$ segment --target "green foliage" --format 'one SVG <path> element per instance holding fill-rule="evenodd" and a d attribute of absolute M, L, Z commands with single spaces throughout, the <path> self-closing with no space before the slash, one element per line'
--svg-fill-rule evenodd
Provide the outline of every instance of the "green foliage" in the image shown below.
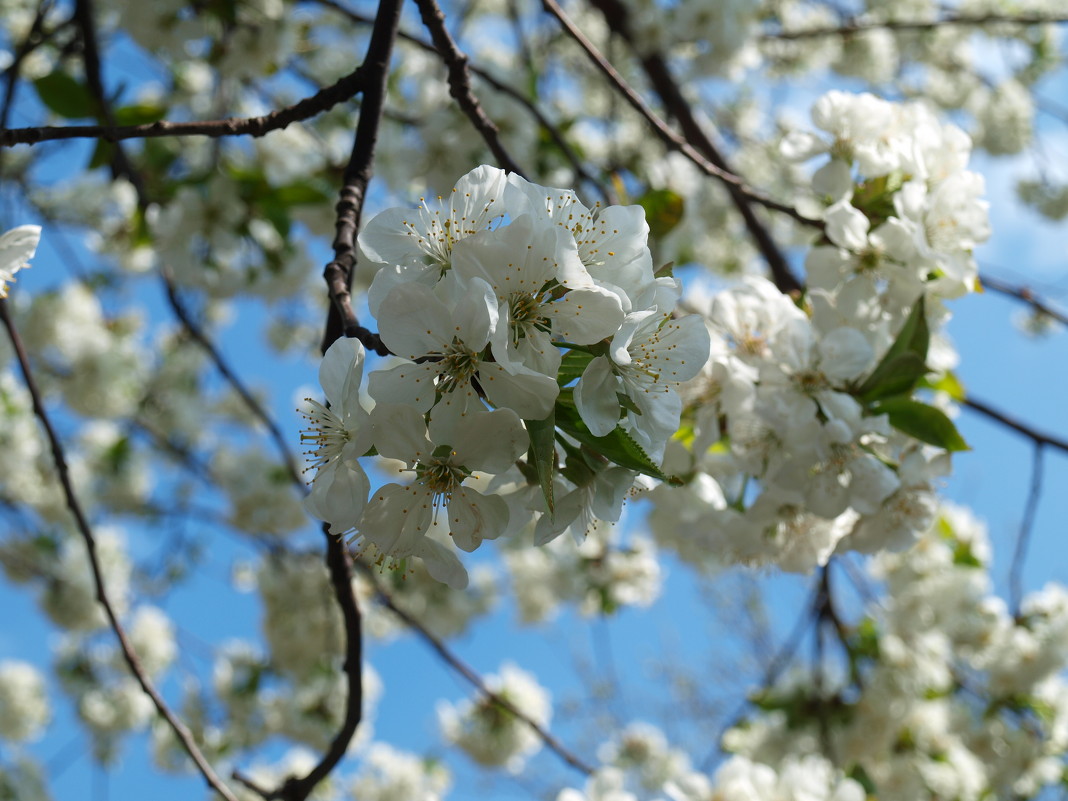
<path fill-rule="evenodd" d="M 557 427 L 580 442 L 589 446 L 614 463 L 675 485 L 683 483 L 677 478 L 664 473 L 630 435 L 618 427 L 609 434 L 601 437 L 593 435 L 581 418 L 575 404 L 572 390 L 563 389 L 557 401 L 555 415 Z"/>

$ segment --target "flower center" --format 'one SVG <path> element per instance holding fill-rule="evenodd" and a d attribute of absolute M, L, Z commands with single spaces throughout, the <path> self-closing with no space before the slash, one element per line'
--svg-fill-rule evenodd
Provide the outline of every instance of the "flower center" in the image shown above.
<path fill-rule="evenodd" d="M 346 443 L 351 440 L 351 435 L 337 415 L 316 400 L 309 398 L 304 398 L 310 407 L 308 411 L 300 411 L 301 415 L 309 422 L 310 426 L 299 433 L 302 444 L 310 444 L 314 446 L 305 452 L 312 462 L 307 469 L 319 470 L 339 457 Z"/>
<path fill-rule="evenodd" d="M 542 301 L 532 293 L 523 291 L 517 291 L 509 294 L 508 301 L 510 332 L 513 345 L 517 345 L 520 338 L 526 335 L 533 329 L 549 332 L 550 328 L 549 319 L 541 314 Z"/>
<path fill-rule="evenodd" d="M 433 494 L 432 504 L 435 511 L 442 506 L 448 506 L 451 501 L 452 494 L 470 474 L 462 467 L 454 464 L 450 461 L 456 453 L 449 448 L 445 456 L 435 456 L 426 462 L 422 462 L 416 465 L 415 470 L 418 482 L 422 484 Z"/>
<path fill-rule="evenodd" d="M 443 393 L 447 393 L 470 382 L 477 370 L 479 362 L 478 354 L 471 350 L 462 342 L 455 338 L 452 343 L 442 352 L 439 364 L 441 371 L 441 382 L 440 387 Z"/>

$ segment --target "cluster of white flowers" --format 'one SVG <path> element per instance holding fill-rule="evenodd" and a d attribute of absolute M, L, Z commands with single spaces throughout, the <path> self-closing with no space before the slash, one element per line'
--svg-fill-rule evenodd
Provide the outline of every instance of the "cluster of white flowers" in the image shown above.
<path fill-rule="evenodd" d="M 826 136 L 795 131 L 782 144 L 787 156 L 801 161 L 827 152 L 831 158 L 813 175 L 809 213 L 825 220 L 825 232 L 806 260 L 808 293 L 801 299 L 785 295 L 766 279 L 753 277 L 711 297 L 692 297 L 712 330 L 712 357 L 686 389 L 685 422 L 664 469 L 693 476 L 681 503 L 677 493 L 658 488 L 652 528 L 660 540 L 696 564 L 739 561 L 804 572 L 824 563 L 835 550 L 871 551 L 904 546 L 929 523 L 935 507 L 934 480 L 948 471 L 948 453 L 967 447 L 944 412 L 913 397 L 916 391 L 937 381 L 956 360 L 937 328 L 948 316 L 940 302 L 974 288 L 976 270 L 970 250 L 988 235 L 981 177 L 964 170 L 970 148 L 967 136 L 953 125 L 943 125 L 921 104 L 896 105 L 870 96 L 831 92 L 814 104 L 813 119 Z"/>
<path fill-rule="evenodd" d="M 489 697 L 480 697 L 453 705 L 443 701 L 439 704 L 438 714 L 442 732 L 446 740 L 460 748 L 473 760 L 482 766 L 505 767 L 512 772 L 518 772 L 528 758 L 541 748 L 542 742 L 537 734 L 529 725 Z M 501 666 L 500 673 L 484 677 L 487 688 L 508 702 L 540 726 L 547 727 L 552 713 L 550 693 L 541 687 L 533 676 L 509 662 Z"/>
<path fill-rule="evenodd" d="M 934 797 L 962 799 L 1033 797 L 1062 780 L 1068 745 L 1068 686 L 1062 674 L 1068 640 L 1068 592 L 1054 584 L 1025 598 L 1016 617 L 993 592 L 988 568 L 991 555 L 984 528 L 966 511 L 948 507 L 912 549 L 899 554 L 884 554 L 873 560 L 872 573 L 886 584 L 888 597 L 847 633 L 842 645 L 854 667 L 851 678 L 824 675 L 822 693 L 812 675 L 796 674 L 760 696 L 759 706 L 766 711 L 727 733 L 724 743 L 728 749 L 771 765 L 822 751 L 821 737 L 840 768 L 867 782 L 870 794 L 887 801 Z M 819 733 L 820 719 L 828 723 L 826 734 Z"/>
<path fill-rule="evenodd" d="M 596 519 L 615 521 L 640 469 L 656 475 L 668 440 L 678 428 L 682 404 L 677 385 L 695 376 L 708 357 L 709 336 L 700 316 L 674 317 L 680 289 L 676 279 L 655 276 L 643 210 L 636 206 L 589 209 L 571 191 L 545 188 L 484 165 L 461 179 L 450 197 L 416 209 L 391 208 L 370 221 L 358 240 L 365 257 L 380 266 L 367 295 L 384 343 L 401 361 L 370 373 L 367 388 L 376 405 L 368 413 L 360 397 L 365 350 L 356 340 L 338 340 L 324 356 L 319 376 L 330 407 L 310 401 L 308 433 L 316 472 L 306 507 L 338 533 L 355 530 L 367 548 L 393 562 L 419 556 L 435 578 L 458 588 L 467 584 L 466 572 L 452 551 L 428 534 L 434 527 L 465 551 L 536 520 L 536 540 L 543 544 L 569 529 L 580 540 Z M 367 496 L 371 484 L 359 460 L 372 451 L 402 464 L 397 474 L 411 476 L 409 483 L 389 483 Z M 529 479 L 541 495 L 521 489 Z"/>
<path fill-rule="evenodd" d="M 602 764 L 588 779 L 583 790 L 568 788 L 559 793 L 556 801 L 721 801 L 864 801 L 864 788 L 857 782 L 846 777 L 829 762 L 817 754 L 785 758 L 776 768 L 736 755 L 722 765 L 712 777 L 695 770 L 685 752 L 671 747 L 660 730 L 649 724 L 636 723 L 628 726 L 617 738 L 604 745 L 599 754 Z"/>
<path fill-rule="evenodd" d="M 50 718 L 50 709 L 43 676 L 33 665 L 19 661 L 2 661 L 0 665 L 0 738 L 11 741 L 21 741 L 34 739 L 39 736 Z"/>
<path fill-rule="evenodd" d="M 397 750 L 384 743 L 374 743 L 367 751 L 361 769 L 351 784 L 351 797 L 365 801 L 439 801 L 447 792 L 451 784 L 451 777 L 447 768 L 441 763 Z"/>
<path fill-rule="evenodd" d="M 577 602 L 581 613 L 591 615 L 611 613 L 620 608 L 632 606 L 643 607 L 651 605 L 660 595 L 663 573 L 654 544 L 646 537 L 632 536 L 624 546 L 617 543 L 618 531 L 616 527 L 597 527 L 580 545 L 561 538 L 542 548 L 535 549 L 520 547 L 505 552 L 504 557 L 521 620 L 526 623 L 539 622 L 553 617 L 564 603 Z"/>

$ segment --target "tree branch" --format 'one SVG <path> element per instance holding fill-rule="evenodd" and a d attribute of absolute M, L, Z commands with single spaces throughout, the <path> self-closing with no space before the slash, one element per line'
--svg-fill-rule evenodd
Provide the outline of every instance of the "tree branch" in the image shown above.
<path fill-rule="evenodd" d="M 1018 535 L 1010 570 L 1009 581 L 1010 606 L 1016 616 L 1020 614 L 1022 595 L 1022 573 L 1040 498 L 1043 480 L 1044 460 L 1044 444 L 1037 441 L 1034 445 L 1030 486 Z"/>
<path fill-rule="evenodd" d="M 1068 454 L 1068 441 L 1053 435 L 1041 432 L 1001 411 L 990 406 L 984 402 L 969 396 L 962 401 L 963 406 L 985 416 L 1030 439 L 1038 445 L 1047 445 Z"/>
<path fill-rule="evenodd" d="M 508 153 L 500 139 L 499 130 L 484 112 L 472 90 L 466 55 L 460 51 L 445 25 L 445 15 L 434 0 L 414 0 L 419 8 L 422 20 L 429 33 L 438 53 L 447 67 L 450 93 L 491 150 L 500 167 L 506 171 L 524 177 L 524 173 Z"/>
<path fill-rule="evenodd" d="M 1028 14 L 1012 15 L 988 13 L 979 15 L 963 14 L 950 14 L 934 20 L 861 20 L 853 19 L 842 25 L 763 34 L 761 38 L 768 40 L 796 40 L 836 36 L 847 37 L 873 30 L 906 31 L 925 31 L 953 25 L 960 26 L 980 26 L 998 24 L 1005 24 L 1025 26 L 1048 24 L 1062 24 L 1068 22 L 1068 15 L 1042 15 Z"/>
<path fill-rule="evenodd" d="M 363 66 L 327 87 L 293 105 L 256 117 L 187 122 L 161 121 L 142 125 L 120 126 L 110 124 L 100 125 L 52 126 L 0 130 L 0 147 L 8 147 L 18 144 L 34 144 L 45 141 L 84 138 L 93 138 L 113 142 L 124 140 L 180 136 L 204 136 L 213 138 L 235 136 L 261 137 L 274 130 L 282 129 L 293 123 L 314 117 L 338 104 L 349 100 L 362 91 L 366 80 Z"/>
<path fill-rule="evenodd" d="M 819 230 L 825 228 L 822 221 L 806 217 L 791 206 L 779 202 L 748 187 L 742 178 L 715 164 L 703 155 L 682 136 L 675 131 L 649 107 L 641 97 L 623 78 L 566 14 L 555 0 L 542 0 L 543 7 L 559 21 L 565 30 L 579 45 L 593 64 L 602 72 L 616 90 L 651 126 L 659 138 L 669 150 L 681 153 L 706 174 L 723 182 L 732 194 L 736 193 L 747 200 L 788 216 L 798 222 Z"/>
<path fill-rule="evenodd" d="M 980 274 L 979 279 L 982 287 L 1007 296 L 1015 298 L 1029 305 L 1037 312 L 1059 322 L 1063 325 L 1068 326 L 1068 314 L 1053 308 L 1034 294 L 1032 290 L 1025 286 L 1017 286 L 985 274 Z"/>
<path fill-rule="evenodd" d="M 335 340 L 341 336 L 359 339 L 367 349 L 382 355 L 390 353 L 377 334 L 360 325 L 353 310 L 350 290 L 356 258 L 356 240 L 368 184 L 373 172 L 374 153 L 385 99 L 389 63 L 399 24 L 400 0 L 381 0 L 362 68 L 367 71 L 362 102 L 351 155 L 345 170 L 336 210 L 335 238 L 333 242 L 334 258 L 324 269 L 324 279 L 332 302 L 321 347 L 324 353 Z"/>
<path fill-rule="evenodd" d="M 489 71 L 468 60 L 467 67 L 471 73 L 487 83 L 495 90 L 507 95 L 520 104 L 536 119 L 538 123 L 553 141 L 570 164 L 577 178 L 586 182 L 595 188 L 606 203 L 615 203 L 613 191 L 588 170 L 564 136 L 559 127 L 550 121 L 537 105 L 516 88 L 499 80 Z M 334 11 L 355 23 L 365 25 L 373 22 L 370 18 L 348 8 L 333 0 L 314 0 L 319 4 Z M 398 38 L 428 52 L 438 53 L 434 44 L 404 31 L 399 31 Z"/>
<path fill-rule="evenodd" d="M 707 158 L 713 165 L 726 174 L 736 175 L 724 156 L 698 121 L 662 55 L 658 52 L 639 54 L 630 32 L 627 7 L 619 0 L 590 0 L 592 5 L 600 10 L 611 30 L 624 39 L 638 56 L 641 65 L 666 110 L 679 122 L 685 140 Z M 752 206 L 753 200 L 738 183 L 725 182 L 733 203 L 740 214 L 750 235 L 769 267 L 776 286 L 784 293 L 800 291 L 802 286 L 798 278 L 794 275 L 781 250 L 762 221 L 757 217 Z"/>
<path fill-rule="evenodd" d="M 170 306 L 190 337 L 206 352 L 218 371 L 238 395 L 249 410 L 265 426 L 279 453 L 289 477 L 302 493 L 307 494 L 307 489 L 294 455 L 287 444 L 287 440 L 276 422 L 252 393 L 237 373 L 229 364 L 219 349 L 208 335 L 193 318 L 178 295 L 176 287 L 168 275 L 164 275 L 165 293 Z"/>
<path fill-rule="evenodd" d="M 190 731 L 172 712 L 143 669 L 108 596 L 97 552 L 95 536 L 73 487 L 63 446 L 44 407 L 43 400 L 34 378 L 23 342 L 9 314 L 6 301 L 0 298 L 0 319 L 6 329 L 32 401 L 33 409 L 45 432 L 67 506 L 85 543 L 93 579 L 97 600 L 103 608 L 111 628 L 117 637 L 125 661 L 141 688 L 149 697 L 160 715 L 169 725 L 210 788 L 227 801 L 237 801 L 236 797 L 212 768 L 196 744 Z"/>
<path fill-rule="evenodd" d="M 529 726 L 543 743 L 571 767 L 587 775 L 594 773 L 593 767 L 570 750 L 543 727 L 519 709 L 510 701 L 488 688 L 480 675 L 451 651 L 448 646 L 429 631 L 422 623 L 395 604 L 393 600 L 380 586 L 371 568 L 361 562 L 357 562 L 357 566 L 373 585 L 378 599 L 410 628 L 414 631 L 437 653 L 439 657 L 479 691 L 484 696 Z"/>

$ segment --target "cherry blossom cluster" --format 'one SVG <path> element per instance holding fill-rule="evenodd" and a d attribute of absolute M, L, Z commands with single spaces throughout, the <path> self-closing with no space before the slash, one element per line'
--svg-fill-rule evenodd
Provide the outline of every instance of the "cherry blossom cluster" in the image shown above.
<path fill-rule="evenodd" d="M 680 290 L 677 280 L 654 272 L 643 208 L 636 206 L 585 207 L 572 191 L 546 188 L 484 165 L 460 179 L 450 196 L 415 209 L 391 208 L 370 221 L 358 239 L 364 257 L 379 266 L 367 296 L 383 342 L 397 359 L 369 374 L 366 388 L 375 406 L 368 412 L 361 395 L 365 351 L 356 340 L 339 340 L 325 353 L 319 376 L 329 405 L 309 400 L 307 441 L 316 471 L 305 507 L 337 533 L 355 531 L 366 547 L 392 562 L 419 556 L 437 580 L 464 587 L 467 573 L 440 536 L 445 535 L 465 551 L 536 520 L 535 540 L 543 544 L 569 529 L 580 539 L 596 519 L 615 521 L 639 470 L 657 478 L 666 443 L 678 428 L 682 406 L 677 385 L 696 376 L 709 355 L 709 334 L 700 316 L 675 316 Z M 373 490 L 360 458 L 373 453 L 400 464 L 391 471 L 400 479 Z"/>
<path fill-rule="evenodd" d="M 803 670 L 789 675 L 755 699 L 762 710 L 727 733 L 723 742 L 727 749 L 771 766 L 816 753 L 831 755 L 840 769 L 864 782 L 869 795 L 890 801 L 921 798 L 1033 798 L 1062 782 L 1068 743 L 1068 688 L 1063 675 L 1068 627 L 1068 593 L 1056 584 L 1027 595 L 1015 615 L 993 591 L 990 571 L 991 550 L 984 527 L 967 510 L 946 506 L 914 547 L 900 554 L 883 554 L 873 560 L 870 573 L 885 584 L 887 595 L 855 625 L 842 629 L 841 646 L 851 670 L 825 669 L 822 680 Z M 828 729 L 820 734 L 821 719 Z"/>
<path fill-rule="evenodd" d="M 866 796 L 862 785 L 845 775 L 825 758 L 817 754 L 786 758 L 774 764 L 764 764 L 737 754 L 723 763 L 711 777 L 695 769 L 684 751 L 672 747 L 659 729 L 647 723 L 632 723 L 598 750 L 602 765 L 590 776 L 582 790 L 567 787 L 557 795 L 556 801 L 705 801 L 709 799 L 728 799 L 736 801 L 862 801 Z"/>
<path fill-rule="evenodd" d="M 956 356 L 939 329 L 949 316 L 941 302 L 975 288 L 976 270 L 971 251 L 988 233 L 982 178 L 964 169 L 969 154 L 969 138 L 952 124 L 942 124 L 921 104 L 896 105 L 870 96 L 830 92 L 814 105 L 813 120 L 825 134 L 791 132 L 782 144 L 787 156 L 798 160 L 830 155 L 814 174 L 806 212 L 822 219 L 826 227 L 806 258 L 808 289 L 802 298 L 783 294 L 769 281 L 755 276 L 712 296 L 693 293 L 689 304 L 703 314 L 712 333 L 712 356 L 699 375 L 684 388 L 684 422 L 664 469 L 690 478 L 685 501 L 661 487 L 653 494 L 661 501 L 651 519 L 659 540 L 696 564 L 739 561 L 803 572 L 825 563 L 835 550 L 876 551 L 904 546 L 929 524 L 935 509 L 935 481 L 949 471 L 949 454 L 967 447 L 944 410 L 917 393 L 938 388 L 959 391 L 951 371 Z"/>

